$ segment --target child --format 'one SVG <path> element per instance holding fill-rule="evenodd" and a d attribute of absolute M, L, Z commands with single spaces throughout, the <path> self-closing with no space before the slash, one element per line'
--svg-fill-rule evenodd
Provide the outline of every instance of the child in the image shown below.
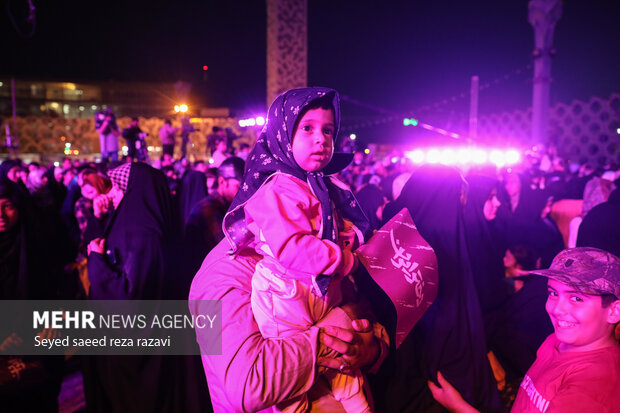
<path fill-rule="evenodd" d="M 224 221 L 225 234 L 235 248 L 250 241 L 263 258 L 256 266 L 252 281 L 252 310 L 262 335 L 267 338 L 281 338 L 312 326 L 342 301 L 340 280 L 351 273 L 357 263 L 352 251 L 364 238 L 359 230 L 365 230 L 368 224 L 352 194 L 342 183 L 327 175 L 347 165 L 333 165 L 332 158 L 339 122 L 339 105 L 337 91 L 323 88 L 293 89 L 279 96 L 270 107 L 267 123 L 248 158 L 243 184 Z M 369 412 L 369 406 L 362 389 L 363 377 L 360 371 L 348 371 L 342 375 L 347 365 L 344 360 L 339 373 L 327 372 L 325 376 L 330 382 L 332 393 L 348 412 Z M 287 411 L 305 411 L 309 408 L 306 395 L 281 403 L 277 408 Z M 350 327 L 350 320 L 339 320 L 340 327 Z"/>
<path fill-rule="evenodd" d="M 548 270 L 538 270 L 531 272 L 548 278 L 548 297 L 546 308 L 555 330 L 539 348 L 536 358 L 522 382 L 511 412 L 620 412 L 620 346 L 613 332 L 620 321 L 620 258 L 598 248 L 580 247 L 562 251 L 554 259 Z M 433 396 L 451 411 L 464 412 L 476 411 L 467 405 L 453 387 L 439 374 L 438 379 L 441 388 L 429 382 Z"/>

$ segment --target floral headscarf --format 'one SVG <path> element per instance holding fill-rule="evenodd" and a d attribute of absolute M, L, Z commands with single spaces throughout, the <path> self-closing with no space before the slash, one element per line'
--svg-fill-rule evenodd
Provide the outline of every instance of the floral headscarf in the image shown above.
<path fill-rule="evenodd" d="M 234 251 L 251 241 L 252 234 L 247 228 L 243 206 L 266 181 L 273 173 L 286 173 L 307 182 L 321 203 L 323 228 L 322 238 L 337 242 L 337 231 L 333 224 L 333 204 L 342 216 L 351 221 L 364 233 L 368 230 L 369 224 L 351 191 L 337 184 L 330 178 L 325 176 L 325 170 L 333 174 L 347 165 L 336 165 L 338 158 L 336 154 L 328 166 L 321 171 L 309 172 L 302 169 L 293 158 L 292 144 L 296 126 L 304 108 L 317 99 L 329 99 L 334 110 L 335 136 L 335 145 L 338 135 L 340 117 L 339 96 L 335 90 L 321 87 L 293 89 L 278 96 L 270 107 L 266 124 L 247 159 L 244 177 L 240 188 L 224 220 L 224 232 Z"/>

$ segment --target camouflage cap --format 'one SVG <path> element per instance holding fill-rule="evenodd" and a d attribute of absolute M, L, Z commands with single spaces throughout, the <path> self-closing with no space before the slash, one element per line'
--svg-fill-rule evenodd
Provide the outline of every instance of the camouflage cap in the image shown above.
<path fill-rule="evenodd" d="M 558 281 L 576 288 L 585 294 L 598 295 L 611 294 L 620 299 L 620 258 L 606 251 L 597 248 L 587 247 L 578 247 L 560 251 L 553 260 L 549 269 L 530 271 L 530 274 L 538 274 Z"/>

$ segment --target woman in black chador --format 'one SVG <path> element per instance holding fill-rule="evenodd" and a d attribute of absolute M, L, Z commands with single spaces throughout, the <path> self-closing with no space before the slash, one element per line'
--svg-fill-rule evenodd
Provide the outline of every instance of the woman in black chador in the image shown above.
<path fill-rule="evenodd" d="M 58 298 L 57 292 L 63 263 L 50 247 L 58 239 L 41 229 L 45 227 L 40 219 L 40 214 L 34 209 L 28 192 L 12 181 L 0 177 L 0 300 L 49 300 Z M 29 338 L 14 332 L 5 336 L 0 336 L 0 411 L 11 412 L 15 411 L 58 412 L 58 397 L 62 378 L 63 360 L 62 356 L 9 356 L 1 355 Z M 13 318 L 17 325 L 28 325 L 32 321 L 25 319 L 15 319 L 15 315 L 2 314 L 2 317 Z M 24 369 L 20 375 L 14 375 L 10 366 L 21 365 Z"/>
<path fill-rule="evenodd" d="M 103 239 L 95 239 L 89 245 L 88 269 L 90 282 L 90 298 L 100 300 L 147 300 L 184 299 L 187 295 L 189 278 L 179 271 L 177 226 L 173 215 L 172 199 L 163 173 L 143 163 L 127 163 L 108 172 L 114 188 L 98 202 L 108 203 L 108 207 L 114 208 L 105 229 Z M 201 376 L 195 376 L 186 368 L 191 365 L 190 358 L 181 356 L 93 356 L 85 367 L 85 389 L 89 411 L 114 412 L 149 412 L 208 411 L 203 399 L 209 394 L 200 367 L 200 359 L 194 358 Z"/>
<path fill-rule="evenodd" d="M 408 209 L 419 232 L 435 251 L 438 261 L 439 281 L 437 298 L 398 349 L 389 356 L 380 373 L 373 394 L 376 398 L 377 411 L 404 412 L 444 411 L 435 401 L 427 385 L 428 380 L 436 381 L 439 370 L 458 389 L 466 400 L 478 408 L 487 410 L 500 407 L 500 402 L 490 366 L 487 359 L 483 323 L 470 268 L 463 230 L 463 205 L 466 199 L 466 184 L 456 169 L 437 167 L 422 167 L 412 174 L 398 199 L 386 206 L 383 218 L 387 221 L 404 207 Z"/>
<path fill-rule="evenodd" d="M 503 259 L 507 248 L 504 230 L 507 221 L 497 214 L 502 203 L 497 199 L 500 183 L 497 179 L 485 176 L 474 175 L 467 177 L 468 187 L 467 203 L 464 209 L 465 227 L 465 234 L 470 260 L 474 282 L 483 314 L 487 313 L 503 304 L 514 291 L 514 287 L 506 281 Z"/>

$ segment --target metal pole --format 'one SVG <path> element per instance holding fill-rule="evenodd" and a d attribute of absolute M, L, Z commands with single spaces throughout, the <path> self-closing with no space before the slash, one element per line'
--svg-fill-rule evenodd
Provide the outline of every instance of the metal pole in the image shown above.
<path fill-rule="evenodd" d="M 547 143 L 548 115 L 550 96 L 551 72 L 551 58 L 554 53 L 552 46 L 555 25 L 561 16 L 562 10 L 561 0 L 530 0 L 529 7 L 528 19 L 534 30 L 535 42 L 535 48 L 533 52 L 534 64 L 532 113 L 532 138 L 535 143 Z"/>
<path fill-rule="evenodd" d="M 12 110 L 13 130 L 10 141 L 6 144 L 10 145 L 9 150 L 10 156 L 12 157 L 18 154 L 18 141 L 17 118 L 17 110 L 16 99 L 15 84 L 15 80 L 12 76 L 11 80 L 12 106 Z M 7 141 L 9 137 L 7 134 Z"/>
<path fill-rule="evenodd" d="M 478 106 L 479 84 L 479 76 L 472 76 L 471 80 L 470 99 L 470 106 L 469 129 L 469 136 L 470 140 L 475 140 L 477 136 L 478 112 Z"/>

